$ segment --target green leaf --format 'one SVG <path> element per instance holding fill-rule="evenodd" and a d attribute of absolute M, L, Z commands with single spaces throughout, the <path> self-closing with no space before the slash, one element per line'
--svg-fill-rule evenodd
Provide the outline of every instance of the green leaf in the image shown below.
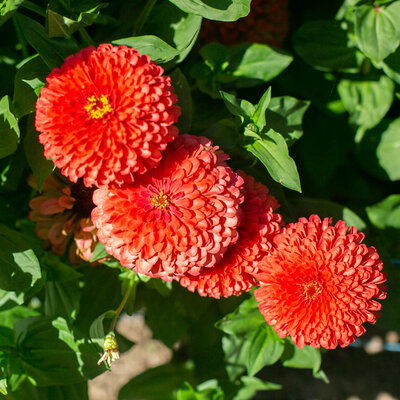
<path fill-rule="evenodd" d="M 255 377 L 242 376 L 241 380 L 244 386 L 240 389 L 233 399 L 234 400 L 247 400 L 251 399 L 255 396 L 258 391 L 274 390 L 278 390 L 282 388 L 281 385 L 270 382 L 265 382 Z"/>
<path fill-rule="evenodd" d="M 183 387 L 179 389 L 176 395 L 176 400 L 224 400 L 224 394 L 222 390 L 218 385 L 218 381 L 213 379 L 199 384 L 195 390 L 188 382 L 184 383 Z"/>
<path fill-rule="evenodd" d="M 366 4 L 361 5 L 355 8 L 356 16 L 355 32 L 358 45 L 367 57 L 379 62 L 386 58 L 389 54 L 395 51 L 399 44 L 400 38 L 400 2 L 396 1 L 386 6 L 377 6 Z"/>
<path fill-rule="evenodd" d="M 0 6 L 0 26 L 4 24 L 15 12 L 18 8 L 25 0 L 3 0 Z"/>
<path fill-rule="evenodd" d="M 400 180 L 400 159 L 399 155 L 400 139 L 400 117 L 391 122 L 388 126 L 386 130 L 382 133 L 381 139 L 376 149 L 376 154 L 380 165 L 388 175 L 389 179 L 393 181 Z"/>
<path fill-rule="evenodd" d="M 81 28 L 91 25 L 96 20 L 100 13 L 100 9 L 107 6 L 107 3 L 100 3 L 96 1 L 95 4 L 92 0 L 75 2 L 77 4 L 70 4 L 69 8 L 64 0 L 51 0 L 47 7 L 46 18 L 46 29 L 49 37 L 61 37 L 70 38 L 75 31 Z"/>
<path fill-rule="evenodd" d="M 296 32 L 293 38 L 294 46 L 295 50 L 305 62 L 316 68 L 336 70 L 358 70 L 356 54 L 356 49 L 348 46 L 348 40 L 346 32 L 340 28 L 340 24 L 336 21 L 325 20 L 321 21 L 308 21 Z"/>
<path fill-rule="evenodd" d="M 0 225 L 0 257 L 2 260 L 2 268 L 0 268 L 0 288 L 4 290 L 17 290 L 27 288 L 34 285 L 41 277 L 41 271 L 38 259 L 23 235 L 16 231 L 10 229 L 4 225 Z"/>
<path fill-rule="evenodd" d="M 0 159 L 14 153 L 17 149 L 20 136 L 20 132 L 17 119 L 13 113 L 8 96 L 4 96 L 0 101 Z"/>
<path fill-rule="evenodd" d="M 266 112 L 271 100 L 271 88 L 268 88 L 264 93 L 260 100 L 256 106 L 256 108 L 252 116 L 252 120 L 254 123 L 259 129 L 261 132 L 266 125 L 266 115 L 265 117 Z"/>
<path fill-rule="evenodd" d="M 52 252 L 48 251 L 40 258 L 40 262 L 42 266 L 46 271 L 46 280 L 54 282 L 68 282 L 82 277 L 82 274 L 78 272 L 75 268 L 69 266 L 61 261 L 59 257 L 54 255 Z"/>
<path fill-rule="evenodd" d="M 250 11 L 250 4 L 251 0 L 215 0 L 211 2 L 207 0 L 170 0 L 171 2 L 184 11 L 188 13 L 196 14 L 208 19 L 222 21 L 234 21 L 242 17 L 247 16 Z"/>
<path fill-rule="evenodd" d="M 34 119 L 32 115 L 28 120 L 27 125 L 27 131 L 23 143 L 23 147 L 25 155 L 29 165 L 33 172 L 35 176 L 37 185 L 39 192 L 42 188 L 43 184 L 47 178 L 53 171 L 55 167 L 53 163 L 50 159 L 46 159 L 43 154 L 44 148 L 42 144 L 40 143 L 38 138 L 39 134 L 34 127 Z"/>
<path fill-rule="evenodd" d="M 26 296 L 24 292 L 22 291 L 17 292 L 11 291 L 7 291 L 0 289 L 0 311 L 9 309 L 14 307 L 17 305 L 22 305 L 25 301 Z"/>
<path fill-rule="evenodd" d="M 23 368 L 30 377 L 36 382 L 38 386 L 61 385 L 75 384 L 90 379 L 104 371 L 103 367 L 97 366 L 98 353 L 94 345 L 89 343 L 85 338 L 79 338 L 68 326 L 67 322 L 61 316 L 54 320 L 49 317 L 28 317 L 18 320 L 15 325 L 15 341 Z"/>
<path fill-rule="evenodd" d="M 62 65 L 67 54 L 76 53 L 79 49 L 75 42 L 71 39 L 69 40 L 64 39 L 61 41 L 57 39 L 50 39 L 47 35 L 43 26 L 37 22 L 30 18 L 18 13 L 16 16 L 18 22 L 21 28 L 23 34 L 27 41 L 39 54 L 47 66 L 51 69 Z"/>
<path fill-rule="evenodd" d="M 100 259 L 104 258 L 109 257 L 109 254 L 106 252 L 104 244 L 103 244 L 99 242 L 96 245 L 91 258 L 90 261 L 92 263 Z"/>
<path fill-rule="evenodd" d="M 282 135 L 285 139 L 289 146 L 299 139 L 303 134 L 302 122 L 304 114 L 309 106 L 311 102 L 299 100 L 289 96 L 283 96 L 281 97 L 275 97 L 271 99 L 265 116 L 267 129 L 272 129 Z"/>
<path fill-rule="evenodd" d="M 48 316 L 55 317 L 60 316 L 64 318 L 68 321 L 71 321 L 75 319 L 79 310 L 79 304 L 81 292 L 79 287 L 78 280 L 63 282 L 46 282 L 45 287 L 44 314 Z"/>
<path fill-rule="evenodd" d="M 0 326 L 5 327 L 12 329 L 13 329 L 15 322 L 20 319 L 38 315 L 38 312 L 35 311 L 27 307 L 21 306 L 17 306 L 13 308 L 5 311 L 0 312 Z"/>
<path fill-rule="evenodd" d="M 25 60 L 17 66 L 18 70 L 15 76 L 14 89 L 13 105 L 17 115 L 19 118 L 35 111 L 35 105 L 41 88 L 44 86 L 46 77 L 50 71 L 38 54 Z"/>
<path fill-rule="evenodd" d="M 88 387 L 87 382 L 84 382 L 72 385 L 51 386 L 45 387 L 38 387 L 33 385 L 27 380 L 19 387 L 17 392 L 13 394 L 15 400 L 88 400 Z"/>
<path fill-rule="evenodd" d="M 284 342 L 276 333 L 273 328 L 264 323 L 256 330 L 251 333 L 247 340 L 250 342 L 246 365 L 249 376 L 253 376 L 264 367 L 273 364 L 279 360 L 285 348 Z"/>
<path fill-rule="evenodd" d="M 180 52 L 179 56 L 173 62 L 180 63 L 188 55 L 195 43 L 201 27 L 202 18 L 200 16 L 192 14 L 187 14 L 170 2 L 162 2 L 155 6 L 151 15 L 147 21 L 142 33 L 143 34 L 155 35 L 176 49 Z"/>
<path fill-rule="evenodd" d="M 191 372 L 183 366 L 173 363 L 169 364 L 153 368 L 152 368 L 135 377 L 124 386 L 121 389 L 118 396 L 118 400 L 175 400 L 174 392 L 187 381 L 191 381 Z"/>
<path fill-rule="evenodd" d="M 172 289 L 172 282 L 168 282 L 158 278 L 152 278 L 146 283 L 146 287 L 148 287 L 156 290 L 163 296 L 168 296 L 170 293 Z"/>
<path fill-rule="evenodd" d="M 254 143 L 246 145 L 246 149 L 249 151 L 261 161 L 267 169 L 273 179 L 287 188 L 301 192 L 300 181 L 295 162 L 289 155 L 287 145 L 284 138 L 274 130 L 270 129 L 264 136 L 264 139 L 255 141 Z"/>
<path fill-rule="evenodd" d="M 0 393 L 4 395 L 7 395 L 8 391 L 7 393 L 7 380 L 5 379 L 0 379 Z"/>
<path fill-rule="evenodd" d="M 400 195 L 396 194 L 389 196 L 380 202 L 372 206 L 365 208 L 369 219 L 373 225 L 380 229 L 384 229 L 388 227 L 400 229 Z"/>
<path fill-rule="evenodd" d="M 143 36 L 139 36 L 121 39 L 111 42 L 115 45 L 125 45 L 137 49 L 139 53 L 147 55 L 156 63 L 165 63 L 173 59 L 180 54 L 180 51 L 172 47 L 168 44 L 159 38 L 155 36 L 151 35 L 145 35 Z"/>
<path fill-rule="evenodd" d="M 117 317 L 116 311 L 110 310 L 102 314 L 94 320 L 90 327 L 89 333 L 91 338 L 92 342 L 96 344 L 102 349 L 104 348 L 104 341 L 105 335 L 104 326 L 103 324 L 105 319 L 113 319 Z"/>
<path fill-rule="evenodd" d="M 191 127 L 193 111 L 191 92 L 190 87 L 186 78 L 179 68 L 176 68 L 170 75 L 174 92 L 177 96 L 178 100 L 177 105 L 181 107 L 181 114 L 176 125 L 181 133 L 189 132 Z"/>
<path fill-rule="evenodd" d="M 246 113 L 242 108 L 241 106 L 241 102 L 235 95 L 221 91 L 220 90 L 220 94 L 222 99 L 223 100 L 225 105 L 231 114 L 241 117 L 241 120 L 243 121 L 248 117 Z"/>
<path fill-rule="evenodd" d="M 245 78 L 258 79 L 265 82 L 269 81 L 278 75 L 289 66 L 293 59 L 293 57 L 285 52 L 268 46 L 263 44 L 258 44 L 240 44 L 229 49 L 230 55 L 230 63 L 227 72 L 236 77 Z"/>
<path fill-rule="evenodd" d="M 391 54 L 382 62 L 381 62 L 380 66 L 388 77 L 395 81 L 396 83 L 400 85 L 400 48 L 398 48 L 395 52 Z M 399 95 L 396 96 L 399 98 Z"/>
<path fill-rule="evenodd" d="M 216 327 L 226 333 L 230 335 L 244 335 L 248 332 L 252 332 L 257 330 L 259 326 L 265 324 L 265 320 L 259 311 L 257 302 L 255 301 L 254 296 L 242 302 L 238 308 L 233 312 L 227 315 L 222 319 L 216 323 Z"/>
<path fill-rule="evenodd" d="M 369 129 L 377 125 L 383 118 L 391 107 L 393 101 L 395 85 L 392 80 L 383 75 L 377 80 L 372 80 L 356 81 L 344 79 L 339 82 L 338 87 L 338 91 L 341 99 L 346 109 L 350 114 L 350 123 Z"/>
<path fill-rule="evenodd" d="M 287 338 L 285 351 L 282 357 L 282 362 L 283 366 L 287 367 L 303 369 L 312 369 L 315 374 L 320 370 L 321 362 L 321 353 L 319 349 L 316 349 L 310 346 L 305 346 L 301 349 L 295 345 Z"/>

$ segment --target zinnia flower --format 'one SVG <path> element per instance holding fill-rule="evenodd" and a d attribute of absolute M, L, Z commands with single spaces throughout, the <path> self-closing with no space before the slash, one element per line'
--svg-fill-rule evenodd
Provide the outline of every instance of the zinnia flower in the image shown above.
<path fill-rule="evenodd" d="M 65 183 L 54 174 L 51 174 L 44 183 L 41 194 L 33 198 L 29 204 L 31 208 L 28 218 L 35 223 L 35 232 L 38 238 L 44 241 L 45 248 L 50 248 L 55 254 L 59 256 L 63 255 L 71 239 L 73 240 L 68 252 L 70 262 L 77 265 L 83 261 L 89 262 L 92 257 L 94 249 L 97 243 L 96 229 L 90 219 L 90 213 L 94 205 L 91 199 L 93 190 L 86 188 L 80 180 L 77 184 Z M 29 185 L 37 190 L 36 180 L 32 174 L 28 179 Z"/>
<path fill-rule="evenodd" d="M 251 5 L 251 10 L 248 16 L 240 19 L 234 22 L 221 22 L 205 20 L 200 35 L 203 39 L 209 42 L 216 41 L 228 45 L 236 44 L 240 42 L 263 43 L 271 46 L 280 47 L 287 35 L 289 27 L 289 23 L 288 0 L 252 0 Z"/>
<path fill-rule="evenodd" d="M 109 44 L 102 44 L 96 49 L 92 47 L 86 48 L 74 55 L 68 57 L 60 69 L 54 69 L 48 77 L 46 86 L 42 89 L 36 105 L 36 128 L 40 133 L 39 140 L 44 146 L 44 156 L 51 159 L 72 182 L 77 182 L 78 178 L 83 177 L 85 186 L 99 186 L 115 182 L 120 184 L 125 180 L 131 180 L 133 172 L 142 174 L 159 163 L 161 159 L 161 153 L 179 132 L 174 124 L 180 113 L 179 107 L 175 106 L 177 99 L 172 90 L 170 78 L 162 75 L 163 69 L 150 60 L 148 56 L 139 54 L 135 49 L 124 46 L 113 46 Z"/>
<path fill-rule="evenodd" d="M 301 348 L 305 345 L 335 349 L 338 345 L 345 347 L 366 331 L 363 322 L 375 323 L 382 305 L 375 300 L 386 298 L 385 285 L 386 277 L 382 271 L 382 263 L 375 248 L 360 244 L 365 236 L 354 227 L 350 228 L 342 221 L 338 221 L 335 226 L 331 226 L 331 219 L 325 218 L 322 222 L 318 216 L 312 215 L 309 220 L 302 218 L 296 223 L 289 224 L 274 239 L 276 250 L 259 263 L 260 272 L 256 276 L 260 283 L 260 288 L 255 291 L 255 297 L 259 304 L 259 308 L 267 323 L 273 326 L 281 339 L 289 335 L 297 346 Z"/>
<path fill-rule="evenodd" d="M 107 251 L 120 261 L 121 265 L 147 275 L 166 278 L 186 273 L 199 274 L 202 269 L 212 267 L 220 260 L 230 244 L 236 242 L 238 235 L 237 230 L 240 220 L 239 204 L 243 201 L 242 187 L 243 179 L 231 170 L 224 162 L 225 156 L 219 153 L 210 140 L 187 135 L 182 135 L 168 147 L 159 166 L 136 178 L 134 182 L 119 187 L 115 185 L 100 188 L 94 192 L 93 200 L 97 207 L 92 212 L 92 219 L 98 230 L 99 240 L 105 244 Z"/>
<path fill-rule="evenodd" d="M 272 212 L 279 208 L 279 204 L 275 198 L 269 194 L 267 187 L 260 183 L 254 181 L 253 177 L 248 176 L 242 172 L 238 172 L 245 181 L 245 199 L 241 208 L 243 212 L 243 218 L 238 228 L 239 240 L 234 244 L 230 245 L 222 260 L 214 267 L 203 271 L 197 277 L 186 273 L 184 277 L 177 278 L 182 286 L 186 287 L 192 292 L 196 290 L 202 296 L 208 296 L 216 298 L 239 295 L 244 291 L 250 290 L 257 282 L 253 275 L 257 270 L 258 264 L 262 258 L 273 250 L 272 239 L 279 231 L 282 224 L 281 214 Z"/>

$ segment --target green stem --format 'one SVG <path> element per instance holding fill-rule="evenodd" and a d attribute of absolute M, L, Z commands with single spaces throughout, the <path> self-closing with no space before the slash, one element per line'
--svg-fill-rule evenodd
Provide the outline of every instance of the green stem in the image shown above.
<path fill-rule="evenodd" d="M 133 31 L 132 36 L 136 36 L 141 31 L 147 20 L 157 0 L 148 0 L 147 4 L 146 5 L 139 16 L 135 24 Z"/>
<path fill-rule="evenodd" d="M 139 281 L 139 280 L 135 274 L 134 277 L 130 280 L 128 289 L 127 290 L 125 294 L 123 299 L 118 307 L 115 311 L 115 315 L 110 331 L 114 331 L 118 320 L 120 315 L 124 308 L 129 298 L 132 294 L 135 295 L 136 291 L 136 287 Z"/>
<path fill-rule="evenodd" d="M 29 55 L 27 43 L 23 34 L 20 26 L 17 19 L 14 17 L 12 17 L 12 19 L 17 36 L 19 43 L 21 44 L 21 48 L 23 56 L 24 59 L 28 57 Z"/>
<path fill-rule="evenodd" d="M 21 7 L 23 7 L 40 15 L 44 17 L 46 17 L 46 10 L 41 7 L 30 1 L 26 0 L 21 5 Z"/>
<path fill-rule="evenodd" d="M 85 28 L 84 29 L 83 27 L 79 29 L 79 33 L 81 37 L 83 44 L 85 44 L 87 46 L 94 46 L 95 44 L 94 40 L 91 37 L 88 33 Z"/>

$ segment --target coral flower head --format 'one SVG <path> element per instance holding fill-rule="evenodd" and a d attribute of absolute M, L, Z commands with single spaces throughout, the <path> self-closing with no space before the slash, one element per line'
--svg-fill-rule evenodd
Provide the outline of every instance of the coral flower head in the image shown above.
<path fill-rule="evenodd" d="M 253 275 L 257 270 L 258 264 L 262 258 L 273 250 L 272 239 L 279 231 L 282 224 L 282 219 L 280 214 L 272 212 L 280 206 L 277 201 L 263 184 L 255 182 L 253 178 L 239 171 L 245 183 L 245 199 L 242 207 L 243 217 L 238 229 L 239 239 L 235 244 L 230 245 L 222 260 L 214 267 L 203 271 L 198 276 L 186 275 L 177 279 L 181 285 L 186 287 L 191 291 L 197 290 L 201 296 L 208 296 L 216 298 L 240 295 L 243 291 L 247 291 L 257 284 Z"/>
<path fill-rule="evenodd" d="M 162 152 L 178 133 L 177 128 L 173 126 L 180 113 L 179 107 L 175 106 L 177 99 L 172 90 L 170 78 L 162 75 L 163 69 L 133 48 L 103 44 L 96 49 L 92 47 L 86 48 L 67 58 L 61 68 L 53 70 L 47 78 L 46 86 L 42 90 L 36 105 L 36 128 L 40 133 L 39 140 L 44 146 L 44 155 L 52 160 L 57 167 L 74 183 L 82 176 L 86 186 L 99 186 L 115 182 L 119 184 L 126 180 L 131 180 L 134 173 L 142 174 L 159 163 Z"/>
<path fill-rule="evenodd" d="M 220 260 L 230 244 L 234 243 L 238 237 L 237 228 L 240 221 L 240 211 L 239 206 L 243 199 L 242 188 L 244 180 L 226 165 L 224 155 L 219 153 L 210 140 L 182 134 L 168 148 L 160 165 L 146 174 L 136 177 L 135 182 L 118 187 L 114 185 L 96 190 L 92 199 L 97 206 L 92 212 L 92 219 L 98 230 L 99 240 L 106 245 L 106 250 L 119 260 L 122 265 L 150 276 L 166 278 L 187 273 L 198 275 L 203 268 L 211 268 Z"/>
<path fill-rule="evenodd" d="M 375 323 L 381 306 L 377 300 L 386 298 L 385 287 L 386 276 L 382 271 L 382 263 L 374 247 L 368 247 L 361 243 L 364 237 L 355 227 L 349 228 L 344 221 L 338 221 L 333 227 L 329 218 L 322 220 L 314 214 L 308 219 L 302 218 L 296 223 L 289 224 L 274 239 L 276 250 L 259 264 L 260 271 L 256 276 L 260 282 L 260 288 L 255 291 L 255 297 L 259 304 L 260 311 L 268 323 L 273 326 L 280 337 L 290 336 L 296 345 L 301 348 L 305 345 L 335 349 L 338 345 L 345 347 L 366 331 L 363 322 Z"/>

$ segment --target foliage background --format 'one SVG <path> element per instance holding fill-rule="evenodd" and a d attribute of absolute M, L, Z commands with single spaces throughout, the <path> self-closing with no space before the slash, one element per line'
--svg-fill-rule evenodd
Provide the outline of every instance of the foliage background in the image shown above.
<path fill-rule="evenodd" d="M 275 49 L 263 44 L 240 44 L 228 47 L 198 39 L 203 18 L 231 21 L 247 14 L 251 0 L 217 0 L 212 7 L 210 1 L 178 0 L 120 0 L 111 2 L 62 0 L 41 1 L 5 0 L 0 4 L 0 85 L 3 97 L 0 102 L 0 250 L 2 262 L 0 274 L 0 396 L 12 399 L 87 399 L 87 381 L 106 370 L 96 363 L 101 351 L 103 337 L 129 285 L 136 285 L 125 312 L 142 312 L 155 337 L 175 350 L 171 364 L 150 370 L 132 380 L 119 392 L 119 399 L 229 399 L 242 400 L 252 398 L 257 391 L 277 389 L 278 385 L 270 382 L 265 367 L 274 364 L 283 375 L 291 367 L 308 369 L 318 379 L 329 380 L 321 368 L 321 352 L 312 348 L 298 349 L 288 340 L 281 340 L 264 322 L 252 297 L 248 295 L 217 301 L 192 294 L 177 286 L 135 276 L 112 261 L 96 269 L 82 263 L 78 268 L 44 250 L 27 218 L 32 191 L 25 182 L 32 170 L 40 185 L 54 168 L 50 160 L 45 160 L 33 125 L 35 103 L 46 76 L 53 68 L 61 65 L 65 57 L 89 45 L 109 42 L 133 46 L 163 65 L 172 78 L 183 112 L 178 124 L 181 132 L 207 135 L 232 156 L 231 166 L 243 169 L 265 183 L 279 200 L 285 223 L 313 213 L 344 220 L 367 233 L 367 244 L 376 246 L 384 260 L 390 290 L 377 326 L 383 330 L 400 330 L 399 302 L 400 224 L 400 126 L 399 111 L 400 57 L 400 1 L 311 1 L 290 3 L 290 31 L 282 49 Z M 118 336 L 122 351 L 133 345 Z M 99 245 L 93 260 L 106 255 Z"/>

